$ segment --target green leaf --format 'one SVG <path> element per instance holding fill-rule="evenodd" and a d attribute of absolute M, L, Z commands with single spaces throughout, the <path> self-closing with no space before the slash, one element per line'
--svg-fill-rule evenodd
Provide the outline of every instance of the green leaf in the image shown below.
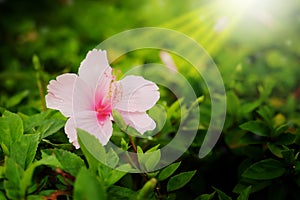
<path fill-rule="evenodd" d="M 295 142 L 296 136 L 296 135 L 289 133 L 286 133 L 279 135 L 274 142 L 274 144 L 287 145 L 293 144 Z"/>
<path fill-rule="evenodd" d="M 238 197 L 237 200 L 248 200 L 249 196 L 251 192 L 252 186 L 249 186 L 243 190 Z"/>
<path fill-rule="evenodd" d="M 70 173 L 71 175 L 76 176 L 78 173 L 81 167 L 85 166 L 84 162 L 80 157 L 75 154 L 65 150 L 59 149 L 55 149 L 51 151 L 55 155 L 57 159 L 60 163 L 62 167 L 63 170 Z"/>
<path fill-rule="evenodd" d="M 158 176 L 158 180 L 161 181 L 165 180 L 166 179 L 172 175 L 180 165 L 182 163 L 180 162 L 176 162 L 178 163 L 174 163 L 168 166 L 162 170 L 161 171 Z"/>
<path fill-rule="evenodd" d="M 237 109 L 235 108 L 239 108 L 240 103 L 238 98 L 234 92 L 232 91 L 228 91 L 226 94 L 227 99 L 228 100 L 226 101 L 231 103 L 227 104 L 227 110 L 229 114 L 231 114 L 235 115 L 237 113 Z"/>
<path fill-rule="evenodd" d="M 117 153 L 111 148 L 110 148 L 106 155 L 106 160 L 105 162 L 109 167 L 114 168 L 116 167 L 119 162 L 119 157 Z"/>
<path fill-rule="evenodd" d="M 56 167 L 62 168 L 59 162 L 55 156 L 51 155 L 50 156 L 45 154 L 42 151 L 42 159 L 35 162 L 28 166 L 28 167 L 24 173 L 20 183 L 20 190 L 22 194 L 25 194 L 28 188 L 32 183 L 32 177 L 36 168 L 42 165 L 44 165 L 53 167 L 57 168 Z"/>
<path fill-rule="evenodd" d="M 44 122 L 45 124 L 46 117 L 52 113 L 53 112 L 55 111 L 51 110 L 46 110 L 48 111 L 44 112 L 28 116 L 26 115 L 21 115 L 21 116 L 23 120 L 24 127 L 24 131 L 26 132 L 38 126 L 41 126 Z"/>
<path fill-rule="evenodd" d="M 283 150 L 281 153 L 285 161 L 285 162 L 290 164 L 294 163 L 295 159 L 294 152 L 292 149 L 286 149 L 288 150 Z"/>
<path fill-rule="evenodd" d="M 214 187 L 213 187 L 216 192 L 217 190 L 218 195 L 218 199 L 221 200 L 232 200 L 232 198 L 227 195 L 222 191 Z"/>
<path fill-rule="evenodd" d="M 210 194 L 203 194 L 199 196 L 195 199 L 193 200 L 212 200 L 215 194 L 215 192 L 214 192 Z"/>
<path fill-rule="evenodd" d="M 258 100 L 253 102 L 248 103 L 250 102 L 241 103 L 241 106 L 238 111 L 243 115 L 250 113 L 258 107 L 261 103 L 262 102 Z"/>
<path fill-rule="evenodd" d="M 37 131 L 41 133 L 41 138 L 45 138 L 55 133 L 61 129 L 65 125 L 65 121 L 64 120 L 52 119 L 48 119 L 50 120 L 45 120 L 42 124 L 42 125 L 38 127 Z"/>
<path fill-rule="evenodd" d="M 99 165 L 99 172 L 98 172 L 102 179 L 104 180 L 105 186 L 109 187 L 110 186 L 114 184 L 118 181 L 125 175 L 126 175 L 126 171 L 130 171 L 131 167 L 129 164 L 125 164 L 120 166 L 115 169 L 114 169 L 102 164 L 103 165 Z"/>
<path fill-rule="evenodd" d="M 267 106 L 261 106 L 257 111 L 258 114 L 270 125 L 271 125 L 272 117 L 274 115 L 274 111 L 273 113 L 272 110 Z"/>
<path fill-rule="evenodd" d="M 152 171 L 153 171 L 155 167 L 159 162 L 160 161 L 161 153 L 159 149 L 152 152 L 149 152 L 143 153 L 141 148 L 137 147 L 138 159 L 139 163 L 141 167 L 145 167 L 146 168 L 141 170 Z"/>
<path fill-rule="evenodd" d="M 242 176 L 246 178 L 260 180 L 268 180 L 280 177 L 281 176 L 285 173 L 285 169 L 283 165 L 278 161 L 273 159 L 266 159 L 255 163 L 248 168 L 243 172 Z"/>
<path fill-rule="evenodd" d="M 114 185 L 110 187 L 107 192 L 110 200 L 131 200 L 136 199 L 136 192 L 130 189 L 125 187 L 121 187 L 116 185 Z"/>
<path fill-rule="evenodd" d="M 170 192 L 181 188 L 187 184 L 192 178 L 195 175 L 196 171 L 197 170 L 193 170 L 195 171 L 183 172 L 172 177 L 170 179 L 167 184 L 167 191 Z"/>
<path fill-rule="evenodd" d="M 271 143 L 267 143 L 267 146 L 268 148 L 272 153 L 273 154 L 279 158 L 283 158 L 282 154 L 281 152 L 285 150 L 288 150 L 288 148 L 284 146 L 280 145 L 276 145 Z"/>
<path fill-rule="evenodd" d="M 96 172 L 98 168 L 99 162 L 104 163 L 105 163 L 106 156 L 106 152 L 104 147 L 98 141 L 95 137 L 87 132 L 80 129 L 77 129 L 78 141 L 80 145 L 82 151 L 88 162 L 90 169 L 91 167 L 93 171 Z"/>
<path fill-rule="evenodd" d="M 242 181 L 241 181 L 234 187 L 233 192 L 236 193 L 241 194 L 245 189 L 251 185 L 252 187 L 251 191 L 254 192 L 256 192 L 266 188 L 272 185 L 272 180 L 260 180 L 246 179 L 242 179 Z"/>
<path fill-rule="evenodd" d="M 148 153 L 157 151 L 160 145 L 161 144 L 157 144 L 157 145 L 147 150 L 145 153 Z"/>
<path fill-rule="evenodd" d="M 270 135 L 270 131 L 266 125 L 262 122 L 258 121 L 249 121 L 241 125 L 240 126 L 241 129 L 249 131 L 257 135 L 262 136 L 268 136 Z"/>
<path fill-rule="evenodd" d="M 300 172 L 300 161 L 296 161 L 294 165 L 294 168 L 296 172 Z"/>
<path fill-rule="evenodd" d="M 5 200 L 6 198 L 6 196 L 5 196 L 4 192 L 0 191 L 0 199 Z"/>
<path fill-rule="evenodd" d="M 167 114 L 163 106 L 158 104 L 154 105 L 149 111 L 149 115 L 156 123 L 156 127 L 152 132 L 156 133 L 162 129 L 166 121 L 167 115 Z"/>
<path fill-rule="evenodd" d="M 5 167 L 4 166 L 0 166 L 0 179 L 6 178 L 5 177 Z"/>
<path fill-rule="evenodd" d="M 11 199 L 23 199 L 25 192 L 24 195 L 21 191 L 20 184 L 22 176 L 23 178 L 24 171 L 14 160 L 8 157 L 6 157 L 5 160 L 5 176 L 7 180 L 4 181 L 4 187 L 7 197 Z"/>
<path fill-rule="evenodd" d="M 279 126 L 275 129 L 275 133 L 274 136 L 279 136 L 283 133 L 289 128 L 289 124 L 284 124 Z"/>
<path fill-rule="evenodd" d="M 34 160 L 39 141 L 39 134 L 24 134 L 26 135 L 22 135 L 19 140 L 12 144 L 10 152 L 11 152 L 10 157 L 14 159 L 23 169 L 26 169 L 29 164 Z"/>
<path fill-rule="evenodd" d="M 106 199 L 106 192 L 103 185 L 102 184 L 97 178 L 95 175 L 85 168 L 83 166 L 79 172 L 76 178 L 75 184 L 74 187 L 74 200 L 102 200 Z"/>
<path fill-rule="evenodd" d="M 19 115 L 12 113 L 8 111 L 5 111 L 0 119 L 0 143 L 3 150 L 6 155 L 8 155 L 11 148 L 11 145 L 16 141 L 22 136 L 24 131 L 23 127 L 23 123 L 22 120 Z"/>

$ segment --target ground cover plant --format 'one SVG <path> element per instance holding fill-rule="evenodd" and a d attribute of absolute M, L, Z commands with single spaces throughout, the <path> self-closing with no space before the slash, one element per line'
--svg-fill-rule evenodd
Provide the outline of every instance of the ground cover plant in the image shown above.
<path fill-rule="evenodd" d="M 80 0 L 34 1 L 0 0 L 0 71 L 0 199 L 140 199 L 196 199 L 200 200 L 223 199 L 298 199 L 300 191 L 299 127 L 300 123 L 299 105 L 300 91 L 299 49 L 300 13 L 300 3 L 292 0 L 281 2 L 276 0 L 246 1 L 242 4 L 234 0 L 219 1 L 191 0 L 186 1 L 156 0 L 142 3 L 133 0 L 125 1 L 86 1 Z M 101 114 L 94 118 L 86 117 L 78 111 L 87 94 L 79 95 L 76 111 L 70 113 L 56 101 L 51 103 L 48 95 L 66 95 L 60 100 L 67 101 L 69 89 L 59 94 L 48 83 L 54 81 L 66 73 L 73 77 L 84 77 L 80 71 L 82 61 L 86 59 L 88 52 L 99 48 L 98 44 L 123 31 L 141 27 L 155 27 L 178 31 L 202 46 L 206 59 L 201 56 L 196 60 L 209 70 L 216 66 L 222 78 L 226 94 L 218 97 L 219 91 L 210 91 L 202 74 L 198 74 L 187 57 L 194 52 L 186 48 L 187 43 L 171 37 L 157 37 L 157 41 L 172 41 L 167 47 L 177 46 L 177 50 L 184 49 L 185 57 L 175 52 L 148 48 L 133 50 L 113 60 L 120 52 L 111 50 L 111 46 L 106 49 L 112 72 L 105 75 L 111 78 L 99 85 L 111 101 L 120 98 L 137 83 L 143 87 L 132 107 L 127 114 L 121 105 L 104 102 L 95 109 Z M 227 101 L 226 112 L 220 111 L 216 116 L 225 116 L 221 134 L 211 151 L 203 157 L 198 155 L 212 122 L 213 97 L 217 102 L 224 97 Z M 172 145 L 172 152 L 183 152 L 179 157 L 161 167 L 159 162 L 164 156 L 163 150 L 178 134 L 178 129 L 183 131 L 182 141 Z M 93 134 L 94 129 L 86 126 L 86 119 L 96 119 L 109 126 Z M 130 71 L 135 66 L 146 66 L 136 73 L 144 74 L 143 78 L 135 77 L 132 85 L 124 83 L 130 79 Z M 186 80 L 196 97 L 188 99 L 188 89 L 178 87 Z M 143 112 L 143 120 L 132 120 L 133 112 Z M 186 140 L 195 130 L 195 134 L 187 148 L 183 151 Z M 77 119 L 71 129 L 66 129 L 67 123 L 72 117 Z M 89 89 L 80 90 L 81 81 L 77 81 L 76 92 L 82 94 Z M 133 44 L 141 42 L 137 37 L 126 42 Z M 156 71 L 160 66 L 166 66 L 168 71 Z M 108 137 L 104 138 L 96 134 L 102 131 Z M 176 96 L 177 86 L 182 96 Z M 210 84 L 218 81 L 212 76 Z M 108 140 L 117 147 L 109 146 Z M 122 91 L 114 95 L 111 91 Z M 91 76 L 98 75 L 92 70 Z M 159 64 L 151 67 L 149 63 Z"/>

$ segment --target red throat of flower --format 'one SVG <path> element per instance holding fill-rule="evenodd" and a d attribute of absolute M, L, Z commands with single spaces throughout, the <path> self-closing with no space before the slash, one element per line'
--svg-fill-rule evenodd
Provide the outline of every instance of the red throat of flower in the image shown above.
<path fill-rule="evenodd" d="M 105 101 L 98 105 L 98 107 L 96 109 L 98 121 L 99 121 L 101 125 L 103 125 L 109 116 L 110 117 L 112 114 L 112 107 L 110 101 Z"/>

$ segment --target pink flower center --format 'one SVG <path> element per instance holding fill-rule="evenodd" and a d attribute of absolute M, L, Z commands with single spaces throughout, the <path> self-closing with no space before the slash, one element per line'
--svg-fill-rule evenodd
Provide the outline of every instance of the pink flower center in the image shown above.
<path fill-rule="evenodd" d="M 110 117 L 112 114 L 112 107 L 110 101 L 103 101 L 105 102 L 101 102 L 96 108 L 97 115 L 98 121 L 99 121 L 101 125 L 103 125 L 109 116 Z"/>

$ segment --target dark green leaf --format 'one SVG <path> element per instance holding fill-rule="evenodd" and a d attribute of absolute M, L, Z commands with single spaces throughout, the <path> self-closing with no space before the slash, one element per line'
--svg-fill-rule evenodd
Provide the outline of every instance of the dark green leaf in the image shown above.
<path fill-rule="evenodd" d="M 294 168 L 296 172 L 299 172 L 300 170 L 300 161 L 296 161 L 294 165 Z"/>
<path fill-rule="evenodd" d="M 131 200 L 136 199 L 136 192 L 130 189 L 125 187 L 121 187 L 116 185 L 112 185 L 108 190 L 108 195 L 110 200 Z"/>
<path fill-rule="evenodd" d="M 285 150 L 284 149 L 281 153 L 285 161 L 285 162 L 290 164 L 294 162 L 295 160 L 295 158 L 293 150 L 289 149 Z"/>
<path fill-rule="evenodd" d="M 106 198 L 106 192 L 103 185 L 97 178 L 97 177 L 88 170 L 87 169 L 83 167 L 79 172 L 76 178 L 76 179 L 74 187 L 74 200 L 105 200 Z"/>
<path fill-rule="evenodd" d="M 183 172 L 172 177 L 170 179 L 167 184 L 167 191 L 170 192 L 181 188 L 187 184 L 192 178 L 195 175 L 196 171 L 197 170 L 193 170 L 195 171 Z"/>
<path fill-rule="evenodd" d="M 281 152 L 284 150 L 288 150 L 288 148 L 284 146 L 280 145 L 276 145 L 271 143 L 267 143 L 267 146 L 270 151 L 276 156 L 280 158 L 284 158 L 283 157 Z"/>
<path fill-rule="evenodd" d="M 251 185 L 252 187 L 252 192 L 256 192 L 266 188 L 267 187 L 271 185 L 272 185 L 272 181 L 268 180 L 264 181 L 265 180 L 258 180 L 248 179 L 244 179 L 236 185 L 233 190 L 233 192 L 240 194 L 241 193 L 247 188 Z"/>
<path fill-rule="evenodd" d="M 212 200 L 215 194 L 215 192 L 214 192 L 210 194 L 203 194 L 199 196 L 195 199 L 193 200 Z"/>
<path fill-rule="evenodd" d="M 245 170 L 242 176 L 246 178 L 260 180 L 267 180 L 277 178 L 281 176 L 285 173 L 285 169 L 283 165 L 278 161 L 273 159 L 268 159 L 260 161 L 256 163 L 255 163 Z"/>
<path fill-rule="evenodd" d="M 272 118 L 274 113 L 272 111 L 268 106 L 263 106 L 259 108 L 257 112 L 270 126 L 271 124 Z"/>
<path fill-rule="evenodd" d="M 176 162 L 178 163 L 174 163 L 168 166 L 161 170 L 161 171 L 158 176 L 158 180 L 161 181 L 162 181 L 166 179 L 172 175 L 180 165 L 182 163 L 180 162 Z"/>
<path fill-rule="evenodd" d="M 275 134 L 273 135 L 278 136 L 285 132 L 289 127 L 289 125 L 288 124 L 284 124 L 282 125 L 281 125 L 275 129 Z"/>
<path fill-rule="evenodd" d="M 232 200 L 232 198 L 227 195 L 222 191 L 214 187 L 213 188 L 217 191 L 218 195 L 218 199 L 221 200 Z"/>
<path fill-rule="evenodd" d="M 265 143 L 265 137 L 261 137 L 256 135 L 254 135 L 250 133 L 246 133 L 240 138 L 239 142 L 242 144 L 247 144 L 245 145 L 254 144 L 260 144 Z"/>
<path fill-rule="evenodd" d="M 238 197 L 237 200 L 248 200 L 249 196 L 251 192 L 252 186 L 249 186 L 243 190 Z"/>
<path fill-rule="evenodd" d="M 266 125 L 262 122 L 258 121 L 249 121 L 241 125 L 240 126 L 241 129 L 249 131 L 257 135 L 262 136 L 268 136 L 270 135 L 270 131 Z"/>
<path fill-rule="evenodd" d="M 274 142 L 274 144 L 285 145 L 289 145 L 294 143 L 296 138 L 296 135 L 289 133 L 286 133 L 279 135 Z"/>

